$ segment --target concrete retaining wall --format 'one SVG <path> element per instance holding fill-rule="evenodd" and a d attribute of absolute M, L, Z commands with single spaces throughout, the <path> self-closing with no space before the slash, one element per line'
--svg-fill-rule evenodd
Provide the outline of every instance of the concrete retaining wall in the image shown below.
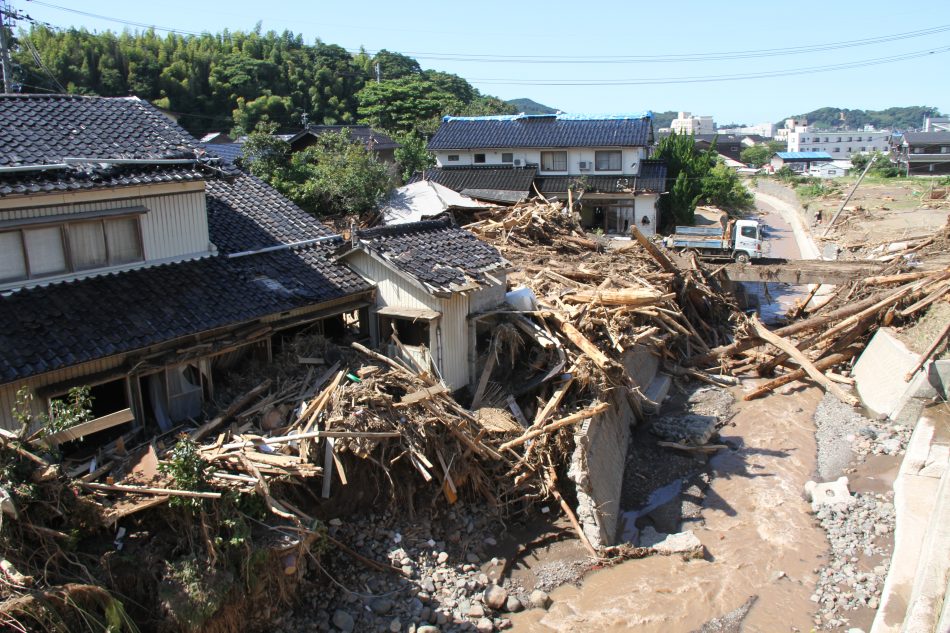
<path fill-rule="evenodd" d="M 935 397 L 947 398 L 947 386 L 950 382 L 950 360 L 929 361 L 908 383 L 903 378 L 919 363 L 920 355 L 908 349 L 896 336 L 892 328 L 880 328 L 868 344 L 855 365 L 853 373 L 858 394 L 867 408 L 876 413 L 913 425 L 916 421 L 922 402 Z"/>
<path fill-rule="evenodd" d="M 576 483 L 578 506 L 576 512 L 585 534 L 595 547 L 612 544 L 615 539 L 620 510 L 620 498 L 631 427 L 634 417 L 624 394 L 618 390 L 613 390 L 610 409 L 583 424 L 575 436 L 576 446 L 568 476 Z"/>

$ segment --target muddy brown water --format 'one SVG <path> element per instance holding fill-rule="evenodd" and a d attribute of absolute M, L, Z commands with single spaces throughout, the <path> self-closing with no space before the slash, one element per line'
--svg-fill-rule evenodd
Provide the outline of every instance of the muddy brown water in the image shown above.
<path fill-rule="evenodd" d="M 746 403 L 741 401 L 742 389 L 737 389 L 738 414 L 720 434 L 739 449 L 722 452 L 710 461 L 715 475 L 706 496 L 702 513 L 705 524 L 695 531 L 708 552 L 705 559 L 686 562 L 677 557 L 652 557 L 589 573 L 579 586 L 565 585 L 551 592 L 554 603 L 548 612 L 533 610 L 514 615 L 514 631 L 546 633 L 553 631 L 634 631 L 672 633 L 694 631 L 712 619 L 738 608 L 753 595 L 759 596 L 742 625 L 743 632 L 810 631 L 815 605 L 809 599 L 815 587 L 815 569 L 823 565 L 828 546 L 825 536 L 814 520 L 802 493 L 805 482 L 813 477 L 816 453 L 813 414 L 822 393 L 810 388 Z"/>

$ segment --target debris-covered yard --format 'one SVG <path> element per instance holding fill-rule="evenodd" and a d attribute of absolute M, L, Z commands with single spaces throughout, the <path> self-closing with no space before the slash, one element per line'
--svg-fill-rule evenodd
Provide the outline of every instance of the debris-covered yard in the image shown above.
<path fill-rule="evenodd" d="M 720 272 L 692 257 L 673 257 L 636 233 L 631 240 L 610 240 L 583 233 L 559 202 L 534 201 L 474 212 L 465 228 L 497 248 L 519 271 L 509 275 L 509 302 L 469 316 L 474 339 L 473 388 L 450 392 L 430 369 L 371 350 L 355 328 L 331 339 L 308 329 L 285 341 L 270 363 L 249 357 L 236 359 L 206 419 L 136 442 L 121 435 L 91 446 L 41 429 L 27 415 L 23 432 L 2 435 L 1 621 L 15 630 L 135 630 L 190 631 L 295 630 L 488 631 L 510 627 L 510 613 L 550 605 L 547 593 L 513 581 L 533 550 L 570 539 L 577 568 L 557 567 L 558 582 L 533 582 L 539 589 L 577 578 L 592 566 L 609 566 L 662 551 L 665 542 L 645 547 L 617 541 L 618 509 L 578 510 L 599 493 L 588 448 L 598 428 L 620 420 L 619 429 L 654 416 L 648 429 L 671 462 L 741 449 L 720 441 L 729 403 L 716 396 L 742 378 L 756 378 L 754 390 L 735 393 L 751 401 L 800 381 L 812 381 L 846 405 L 855 405 L 850 364 L 880 325 L 907 328 L 946 300 L 950 279 L 947 270 L 913 267 L 948 249 L 948 229 L 895 250 L 881 275 L 838 288 L 822 306 L 805 305 L 775 332 L 741 311 Z M 680 390 L 710 395 L 691 398 L 692 409 L 660 413 L 669 385 L 657 392 L 653 376 L 664 376 Z M 720 425 L 689 426 L 704 405 L 716 410 Z M 934 331 L 923 359 L 937 351 L 947 331 Z M 619 503 L 627 445 L 624 440 L 616 486 Z M 627 477 L 648 477 L 641 464 L 628 464 Z M 624 493 L 630 504 L 644 499 L 628 485 Z M 77 406 L 62 415 L 82 416 L 81 391 Z M 656 369 L 645 379 L 640 370 L 650 363 Z M 388 343 L 403 346 L 394 331 Z"/>

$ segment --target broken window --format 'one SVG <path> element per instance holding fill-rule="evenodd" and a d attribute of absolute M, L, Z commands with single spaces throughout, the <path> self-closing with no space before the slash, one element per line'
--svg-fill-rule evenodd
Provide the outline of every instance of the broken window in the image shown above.
<path fill-rule="evenodd" d="M 567 171 L 567 151 L 541 151 L 541 169 L 544 171 Z"/>
<path fill-rule="evenodd" d="M 392 316 L 379 316 L 380 340 L 387 341 L 394 331 L 399 339 L 404 345 L 411 346 L 429 345 L 429 320 L 415 319 Z"/>

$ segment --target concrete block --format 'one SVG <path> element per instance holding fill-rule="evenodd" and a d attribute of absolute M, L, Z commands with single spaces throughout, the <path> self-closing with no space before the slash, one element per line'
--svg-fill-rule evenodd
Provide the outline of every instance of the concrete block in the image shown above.
<path fill-rule="evenodd" d="M 622 356 L 621 362 L 628 373 L 640 388 L 645 390 L 654 380 L 659 370 L 660 358 L 653 353 L 654 349 L 645 345 L 638 344 L 626 350 Z"/>
<path fill-rule="evenodd" d="M 664 555 L 680 554 L 687 558 L 701 558 L 704 553 L 704 547 L 692 530 L 674 534 L 666 534 L 657 532 L 650 527 L 645 527 L 641 534 L 640 547 L 649 547 L 658 553 Z"/>
<path fill-rule="evenodd" d="M 853 373 L 858 394 L 867 408 L 878 414 L 882 414 L 891 417 L 897 413 L 911 396 L 911 385 L 903 381 L 903 377 L 915 367 L 920 356 L 908 349 L 902 342 L 898 340 L 890 328 L 880 328 L 874 335 L 855 365 Z"/>
<path fill-rule="evenodd" d="M 656 403 L 658 407 L 653 407 L 648 405 L 644 407 L 644 412 L 653 415 L 658 414 L 664 400 L 668 394 L 672 384 L 671 376 L 661 373 L 656 376 L 644 391 L 644 394 L 648 400 Z"/>
<path fill-rule="evenodd" d="M 696 446 L 706 444 L 715 432 L 718 418 L 714 416 L 688 414 L 680 416 L 666 416 L 652 420 L 650 429 L 652 433 L 668 441 L 675 442 L 681 442 Z"/>
<path fill-rule="evenodd" d="M 938 478 L 942 477 L 947 470 L 950 459 L 950 445 L 944 444 L 933 444 L 930 448 L 927 458 L 923 467 L 919 472 L 919 476 Z"/>
<path fill-rule="evenodd" d="M 836 509 L 846 508 L 854 503 L 854 499 L 851 495 L 848 485 L 848 477 L 843 476 L 832 482 L 817 483 L 811 480 L 805 484 L 805 492 L 810 501 L 813 512 L 817 512 L 824 507 Z"/>

